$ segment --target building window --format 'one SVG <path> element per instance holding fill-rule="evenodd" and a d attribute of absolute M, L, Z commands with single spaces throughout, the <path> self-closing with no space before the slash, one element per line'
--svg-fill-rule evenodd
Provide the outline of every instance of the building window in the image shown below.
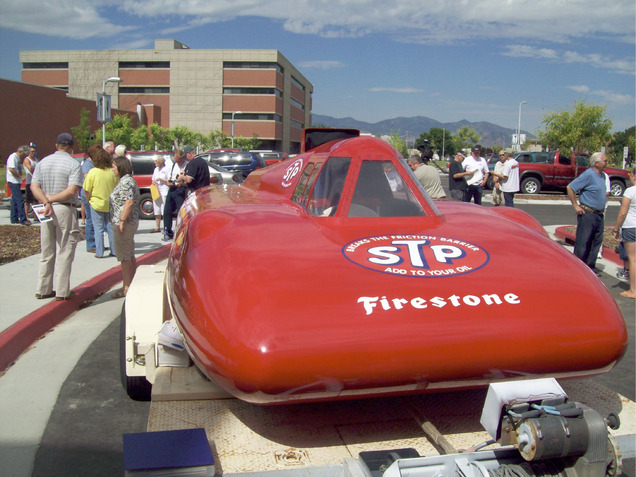
<path fill-rule="evenodd" d="M 223 94 L 244 95 L 274 95 L 278 97 L 282 97 L 283 93 L 279 90 L 275 88 L 262 88 L 240 87 L 224 87 L 223 90 Z"/>
<path fill-rule="evenodd" d="M 170 61 L 119 61 L 119 68 L 128 69 L 170 69 Z"/>
<path fill-rule="evenodd" d="M 284 71 L 283 67 L 277 63 L 269 62 L 224 62 L 223 65 L 224 68 L 233 69 L 275 69 L 282 74 Z"/>
<path fill-rule="evenodd" d="M 237 120 L 264 121 L 271 121 L 282 122 L 282 116 L 277 114 L 263 113 L 243 113 L 239 114 L 235 114 L 233 119 Z M 223 113 L 223 120 L 232 120 L 232 113 Z"/>
<path fill-rule="evenodd" d="M 294 120 L 290 120 L 290 126 L 295 127 L 300 129 L 304 129 L 304 124 L 300 122 Z"/>
<path fill-rule="evenodd" d="M 292 76 L 291 75 L 291 79 L 292 83 L 303 91 L 305 91 L 306 88 L 305 87 L 302 83 Z"/>
<path fill-rule="evenodd" d="M 296 100 L 292 98 L 290 98 L 290 101 L 292 105 L 304 111 L 305 108 L 303 104 Z"/>
<path fill-rule="evenodd" d="M 119 86 L 119 94 L 148 94 L 152 95 L 159 94 L 170 94 L 170 87 L 145 87 L 141 86 L 131 87 L 125 87 Z"/>
<path fill-rule="evenodd" d="M 37 63 L 23 63 L 23 69 L 68 69 L 68 62 L 39 62 Z"/>

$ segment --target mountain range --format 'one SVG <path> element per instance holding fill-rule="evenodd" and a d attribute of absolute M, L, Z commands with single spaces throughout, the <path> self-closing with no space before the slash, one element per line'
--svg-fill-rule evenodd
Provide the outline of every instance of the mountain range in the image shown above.
<path fill-rule="evenodd" d="M 463 126 L 471 127 L 481 136 L 480 143 L 486 147 L 497 145 L 506 147 L 511 145 L 512 135 L 517 132 L 513 129 L 507 128 L 491 123 L 483 121 L 479 122 L 472 122 L 465 120 L 456 122 L 444 123 L 423 116 L 409 117 L 399 117 L 372 123 L 357 120 L 351 117 L 343 118 L 337 118 L 325 115 L 312 114 L 313 124 L 323 126 L 338 128 L 350 128 L 357 129 L 364 133 L 370 133 L 377 136 L 388 135 L 399 132 L 402 137 L 408 136 L 409 141 L 415 141 L 420 134 L 428 131 L 433 127 L 445 129 L 454 133 Z M 522 131 L 529 138 L 536 138 L 526 131 Z"/>

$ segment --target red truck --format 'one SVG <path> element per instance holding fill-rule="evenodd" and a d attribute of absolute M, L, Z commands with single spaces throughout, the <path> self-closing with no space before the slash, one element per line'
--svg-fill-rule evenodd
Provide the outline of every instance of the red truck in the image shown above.
<path fill-rule="evenodd" d="M 520 152 L 513 157 L 519 162 L 520 176 L 520 192 L 527 194 L 536 194 L 545 189 L 551 189 L 564 190 L 568 184 L 586 170 L 589 166 L 589 153 L 566 153 L 559 151 L 550 151 L 548 152 Z M 621 197 L 629 182 L 629 176 L 627 170 L 611 167 L 605 167 L 605 173 L 609 176 L 611 187 L 611 197 Z"/>

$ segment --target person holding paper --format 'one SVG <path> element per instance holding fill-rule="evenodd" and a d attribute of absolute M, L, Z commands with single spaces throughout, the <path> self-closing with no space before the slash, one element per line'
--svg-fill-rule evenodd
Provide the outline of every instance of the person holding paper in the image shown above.
<path fill-rule="evenodd" d="M 74 143 L 73 136 L 68 133 L 62 133 L 57 137 L 56 146 L 57 151 L 41 160 L 33 173 L 31 189 L 36 199 L 45 206 L 44 215 L 53 219 L 41 222 L 41 256 L 35 297 L 39 299 L 55 297 L 56 300 L 68 300 L 74 296 L 70 289 L 70 278 L 72 263 L 74 259 L 76 246 L 79 240 L 79 223 L 77 215 L 78 195 L 83 183 L 83 177 L 79 163 L 71 157 Z"/>

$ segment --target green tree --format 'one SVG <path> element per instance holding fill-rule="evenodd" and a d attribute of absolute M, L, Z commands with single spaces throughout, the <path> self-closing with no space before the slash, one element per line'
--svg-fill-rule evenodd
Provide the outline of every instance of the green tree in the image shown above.
<path fill-rule="evenodd" d="M 572 150 L 580 152 L 591 152 L 598 151 L 609 143 L 611 136 L 612 121 L 606 117 L 607 106 L 589 105 L 582 101 L 576 101 L 571 110 L 565 110 L 557 112 L 552 112 L 544 116 L 542 122 L 545 126 L 545 130 L 540 130 L 538 134 L 539 141 L 548 149 Z"/>
<path fill-rule="evenodd" d="M 623 163 L 623 156 L 624 148 L 627 147 L 631 157 L 634 157 L 636 146 L 635 136 L 636 126 L 634 126 L 624 131 L 615 133 L 607 149 L 607 156 L 612 164 L 622 167 Z"/>
<path fill-rule="evenodd" d="M 77 149 L 78 148 L 76 152 L 86 151 L 89 147 L 97 142 L 94 134 L 90 126 L 90 113 L 88 109 L 82 108 L 80 115 L 80 122 L 78 126 L 70 128 L 74 138 Z"/>
<path fill-rule="evenodd" d="M 406 140 L 400 136 L 399 131 L 395 133 L 392 129 L 388 142 L 405 158 L 408 158 L 409 155 Z"/>
<path fill-rule="evenodd" d="M 129 144 L 130 150 L 153 149 L 147 146 L 152 143 L 152 137 L 150 129 L 147 125 L 142 125 L 133 131 Z"/>
<path fill-rule="evenodd" d="M 262 141 L 259 139 L 257 134 L 254 134 L 252 138 L 247 138 L 239 137 L 241 138 L 234 137 L 234 143 L 235 147 L 244 150 L 248 150 L 259 149 Z M 231 137 L 230 139 L 230 145 L 231 143 Z"/>
<path fill-rule="evenodd" d="M 472 147 L 480 141 L 481 137 L 472 127 L 464 126 L 457 130 L 456 137 L 456 145 L 459 150 Z"/>
<path fill-rule="evenodd" d="M 209 148 L 213 149 L 217 149 L 225 147 L 230 147 L 231 139 L 226 135 L 219 129 L 210 132 L 207 137 L 208 141 Z"/>
<path fill-rule="evenodd" d="M 109 123 L 106 123 L 106 140 L 112 140 L 117 145 L 122 144 L 130 149 L 131 139 L 133 134 L 132 121 L 128 115 L 122 114 L 116 114 Z M 96 134 L 101 142 L 101 130 L 99 130 L 99 134 Z"/>

